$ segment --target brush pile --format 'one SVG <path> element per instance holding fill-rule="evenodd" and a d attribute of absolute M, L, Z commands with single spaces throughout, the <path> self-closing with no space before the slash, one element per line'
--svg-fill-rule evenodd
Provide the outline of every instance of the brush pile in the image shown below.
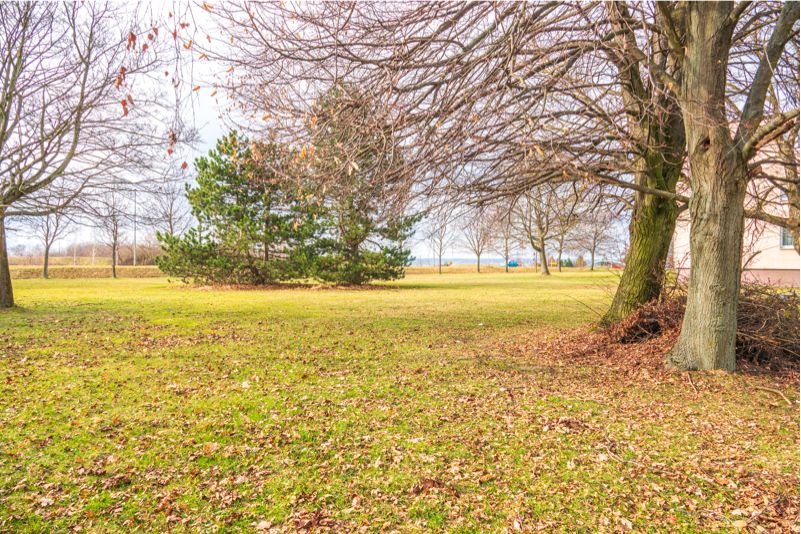
<path fill-rule="evenodd" d="M 743 283 L 738 308 L 737 357 L 739 361 L 758 364 L 780 360 L 799 362 L 799 294 L 796 290 L 749 283 Z M 622 321 L 607 329 L 607 335 L 616 343 L 637 343 L 663 336 L 674 339 L 678 336 L 686 304 L 687 289 L 685 285 L 678 284 L 669 288 L 657 299 L 638 308 Z"/>

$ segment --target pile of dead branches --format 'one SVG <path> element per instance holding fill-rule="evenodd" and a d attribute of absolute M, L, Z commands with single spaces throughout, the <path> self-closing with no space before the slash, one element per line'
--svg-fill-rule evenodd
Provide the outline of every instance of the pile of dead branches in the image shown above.
<path fill-rule="evenodd" d="M 738 305 L 737 360 L 760 364 L 781 359 L 799 361 L 799 294 L 796 290 L 751 283 L 743 283 Z M 662 336 L 677 337 L 685 310 L 687 287 L 681 283 L 670 287 L 657 299 L 638 308 L 622 321 L 610 327 L 606 332 L 612 341 L 619 343 L 637 343 Z"/>

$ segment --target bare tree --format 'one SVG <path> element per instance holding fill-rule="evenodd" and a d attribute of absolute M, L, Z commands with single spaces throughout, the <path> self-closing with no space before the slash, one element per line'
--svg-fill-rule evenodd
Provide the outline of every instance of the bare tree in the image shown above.
<path fill-rule="evenodd" d="M 626 315 L 634 305 L 651 300 L 661 289 L 665 261 L 681 199 L 675 192 L 685 158 L 683 130 L 675 99 L 669 99 L 664 87 L 635 66 L 644 52 L 631 50 L 621 28 L 627 22 L 611 4 L 479 2 L 467 4 L 432 2 L 410 3 L 369 3 L 329 2 L 300 4 L 228 3 L 220 13 L 221 44 L 229 40 L 237 47 L 217 54 L 240 74 L 227 84 L 243 109 L 257 117 L 269 108 L 269 125 L 289 136 L 309 113 L 307 101 L 334 81 L 345 78 L 370 88 L 395 110 L 393 131 L 414 155 L 412 178 L 429 191 L 442 184 L 443 175 L 436 170 L 450 166 L 480 166 L 483 172 L 446 175 L 445 179 L 489 199 L 501 196 L 514 197 L 545 181 L 595 180 L 634 189 L 631 255 L 607 318 L 610 322 Z M 661 37 L 645 55 L 672 73 L 677 65 L 664 51 Z M 651 8 L 647 28 L 656 26 Z"/>
<path fill-rule="evenodd" d="M 559 272 L 562 272 L 562 258 L 567 239 L 576 227 L 580 219 L 582 205 L 586 195 L 586 191 L 579 183 L 574 182 L 558 186 L 558 190 L 554 197 L 553 214 L 554 212 L 554 222 L 552 235 L 557 249 L 557 267 Z"/>
<path fill-rule="evenodd" d="M 90 222 L 99 232 L 101 241 L 110 248 L 112 272 L 112 277 L 117 279 L 117 266 L 119 258 L 120 245 L 130 218 L 128 201 L 124 191 L 117 189 L 109 189 L 87 201 L 85 208 L 90 218 Z"/>
<path fill-rule="evenodd" d="M 165 31 L 158 37 L 158 28 L 137 22 L 148 18 L 136 6 L 98 2 L 0 2 L 0 178 L 0 307 L 10 307 L 14 303 L 6 248 L 5 217 L 46 215 L 70 203 L 87 187 L 113 174 L 112 170 L 142 163 L 147 148 L 163 150 L 177 135 L 169 139 L 162 114 L 152 108 L 159 96 L 150 74 L 164 64 L 159 51 L 172 44 Z M 56 179 L 70 182 L 63 198 L 36 194 L 51 186 Z M 43 198 L 55 204 L 42 203 Z"/>
<path fill-rule="evenodd" d="M 516 206 L 516 213 L 520 226 L 521 236 L 540 257 L 540 274 L 545 275 L 550 275 L 548 263 L 546 243 L 552 238 L 551 234 L 554 217 L 554 187 L 548 184 L 536 186 L 519 197 Z"/>
<path fill-rule="evenodd" d="M 146 207 L 146 218 L 153 227 L 158 231 L 171 236 L 179 235 L 186 231 L 192 224 L 191 212 L 187 201 L 185 188 L 183 184 L 175 180 L 170 180 L 160 183 L 154 184 L 148 188 L 148 197 L 149 201 Z"/>
<path fill-rule="evenodd" d="M 500 253 L 504 260 L 504 264 L 505 272 L 509 273 L 509 265 L 514 247 L 516 232 L 516 222 L 514 208 L 515 203 L 508 201 L 494 206 L 495 213 L 494 218 L 498 230 L 495 232 L 496 238 L 494 242 L 496 252 Z"/>
<path fill-rule="evenodd" d="M 455 219 L 451 206 L 441 206 L 435 210 L 428 220 L 428 227 L 426 234 L 428 240 L 435 258 L 437 259 L 438 273 L 442 275 L 442 260 L 445 253 L 448 249 L 452 247 L 456 240 L 456 235 L 452 226 Z"/>
<path fill-rule="evenodd" d="M 42 275 L 45 279 L 49 277 L 49 264 L 51 249 L 54 243 L 69 231 L 72 215 L 69 208 L 61 206 L 37 216 L 25 216 L 20 218 L 23 223 L 30 231 L 31 235 L 41 243 L 43 254 L 43 266 Z M 43 205 L 57 205 L 60 199 L 68 195 L 69 182 L 62 180 L 57 180 L 53 186 L 34 193 L 37 202 Z"/>
<path fill-rule="evenodd" d="M 66 234 L 70 226 L 70 220 L 68 215 L 64 209 L 59 209 L 42 216 L 29 218 L 29 222 L 33 235 L 41 242 L 43 253 L 43 258 L 42 277 L 46 279 L 49 277 L 49 262 L 51 249 L 54 243 Z"/>
<path fill-rule="evenodd" d="M 488 210 L 481 208 L 475 208 L 467 211 L 462 217 L 463 225 L 462 234 L 465 244 L 476 257 L 476 264 L 477 272 L 481 273 L 481 256 L 490 246 L 493 240 L 496 223 Z"/>
<path fill-rule="evenodd" d="M 589 253 L 590 259 L 590 271 L 594 270 L 597 255 L 600 250 L 604 250 L 607 243 L 614 240 L 613 231 L 614 233 L 615 214 L 604 206 L 600 206 L 595 209 L 591 210 L 584 215 L 579 223 L 577 244 Z"/>
<path fill-rule="evenodd" d="M 799 112 L 797 107 L 783 113 L 778 110 L 764 124 L 766 95 L 787 43 L 794 39 L 797 52 L 799 5 L 796 1 L 785 3 L 765 45 L 754 53 L 756 65 L 752 78 L 743 85 L 745 99 L 733 112 L 739 122 L 734 133 L 726 111 L 730 61 L 742 61 L 732 52 L 736 41 L 736 29 L 749 4 L 720 3 L 688 4 L 684 12 L 670 20 L 675 32 L 683 38 L 686 47 L 684 53 L 672 52 L 681 60 L 684 74 L 680 84 L 673 87 L 681 107 L 685 126 L 691 173 L 692 198 L 690 204 L 692 266 L 688 289 L 687 305 L 680 334 L 668 357 L 669 364 L 680 369 L 734 369 L 737 320 L 737 302 L 740 288 L 745 194 L 750 172 L 748 162 L 756 155 L 758 146 L 771 135 L 798 120 Z"/>

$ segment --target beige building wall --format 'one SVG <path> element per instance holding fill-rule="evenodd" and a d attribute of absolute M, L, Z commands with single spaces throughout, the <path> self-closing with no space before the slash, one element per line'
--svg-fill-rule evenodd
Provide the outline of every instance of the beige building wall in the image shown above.
<path fill-rule="evenodd" d="M 799 287 L 799 265 L 801 258 L 792 245 L 792 241 L 778 226 L 756 221 L 747 221 L 744 237 L 743 270 L 743 279 L 785 286 Z M 688 275 L 691 264 L 689 238 L 689 220 L 684 216 L 678 219 L 673 241 L 672 258 L 674 267 L 684 276 Z"/>

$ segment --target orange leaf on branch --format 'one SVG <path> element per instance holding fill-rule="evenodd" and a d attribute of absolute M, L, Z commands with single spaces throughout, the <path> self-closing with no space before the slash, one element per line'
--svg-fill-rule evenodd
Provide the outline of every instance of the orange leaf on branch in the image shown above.
<path fill-rule="evenodd" d="M 115 88 L 119 89 L 123 84 L 125 79 L 126 71 L 127 71 L 126 67 L 122 66 L 116 79 L 115 84 Z"/>

